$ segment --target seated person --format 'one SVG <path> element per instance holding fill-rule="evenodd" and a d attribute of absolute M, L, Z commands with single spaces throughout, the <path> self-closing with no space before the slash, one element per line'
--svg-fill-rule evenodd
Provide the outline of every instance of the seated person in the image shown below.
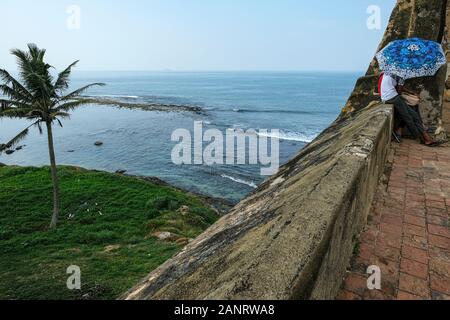
<path fill-rule="evenodd" d="M 383 102 L 394 105 L 395 111 L 403 125 L 407 127 L 410 132 L 415 139 L 419 138 L 424 145 L 432 147 L 442 144 L 436 141 L 426 132 L 425 127 L 419 113 L 409 106 L 401 96 L 402 93 L 416 94 L 404 88 L 405 80 L 394 75 L 384 74 L 382 80 L 381 79 L 380 92 L 381 98 Z"/>

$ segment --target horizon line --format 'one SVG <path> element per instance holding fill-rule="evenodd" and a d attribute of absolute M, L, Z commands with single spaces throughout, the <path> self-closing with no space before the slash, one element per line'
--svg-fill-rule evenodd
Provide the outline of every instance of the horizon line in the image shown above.
<path fill-rule="evenodd" d="M 358 73 L 360 72 L 365 73 L 365 70 L 328 70 L 300 69 L 286 70 L 282 69 L 276 70 L 278 69 L 253 69 L 255 70 L 250 69 L 234 70 L 230 69 L 222 70 L 216 70 L 212 69 L 208 70 L 194 70 L 196 69 L 188 70 L 182 70 L 158 69 L 150 70 L 122 69 L 117 70 L 111 69 L 101 69 L 97 70 L 93 69 L 72 69 L 73 73 L 80 72 L 139 72 L 172 73 L 214 73 L 212 72 L 221 73 L 244 72 L 269 72 L 292 73 L 306 72 L 323 73 L 329 72 L 340 73 Z M 17 72 L 17 69 L 9 69 L 13 72 Z"/>
<path fill-rule="evenodd" d="M 239 70 L 227 69 L 220 70 L 210 69 L 198 70 L 194 69 L 190 70 L 191 69 L 183 70 L 158 69 L 150 70 L 152 69 L 146 70 L 140 70 L 132 69 L 128 70 L 124 69 L 120 70 L 108 69 L 102 69 L 98 70 L 90 69 L 75 69 L 72 71 L 87 72 L 150 72 L 173 73 L 182 73 L 195 72 L 199 73 L 206 72 L 204 73 L 213 72 L 349 72 L 347 73 L 354 72 L 366 72 L 363 70 L 328 70 L 298 69 L 289 70 L 281 69 L 243 69 Z"/>

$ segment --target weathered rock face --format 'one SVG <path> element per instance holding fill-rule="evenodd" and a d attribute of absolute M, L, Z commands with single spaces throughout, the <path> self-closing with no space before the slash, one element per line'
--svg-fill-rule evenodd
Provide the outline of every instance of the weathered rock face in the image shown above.
<path fill-rule="evenodd" d="M 180 253 L 153 272 L 123 296 L 124 299 L 333 299 L 338 292 L 359 234 L 365 224 L 379 178 L 383 173 L 390 141 L 392 122 L 392 108 L 379 103 L 373 93 L 377 80 L 376 62 L 372 62 L 366 76 L 360 79 L 341 116 L 312 143 L 281 169 L 279 173 L 270 179 L 199 237 L 193 241 Z M 440 41 L 443 29 L 442 16 L 445 1 L 399 0 L 380 48 L 392 40 L 414 35 Z M 422 94 L 428 96 L 433 110 L 440 110 L 441 75 L 425 80 Z"/>
<path fill-rule="evenodd" d="M 414 37 L 418 37 L 439 42 L 444 41 L 444 33 L 446 22 L 446 0 L 399 0 L 392 14 L 388 27 L 377 51 L 383 48 L 393 40 Z M 444 92 L 444 85 L 447 71 L 446 68 L 442 68 L 435 77 L 430 77 L 413 80 L 408 81 L 407 86 L 413 90 L 419 92 L 423 101 L 420 105 L 421 112 L 425 123 L 428 127 L 438 127 L 439 123 L 442 118 L 442 104 Z M 374 59 L 371 64 L 365 76 L 359 79 L 352 94 L 343 110 L 342 117 L 351 116 L 352 112 L 359 110 L 363 108 L 373 101 L 378 101 L 379 97 L 374 94 L 380 72 L 378 66 L 376 59 Z"/>
<path fill-rule="evenodd" d="M 445 83 L 444 101 L 442 111 L 442 127 L 446 132 L 450 132 L 450 79 L 449 75 L 450 75 L 449 69 L 447 69 L 447 79 Z M 447 2 L 446 17 L 446 25 L 444 35 L 443 43 L 446 51 L 447 61 L 450 61 L 450 1 Z M 440 125 L 438 129 L 440 129 Z"/>

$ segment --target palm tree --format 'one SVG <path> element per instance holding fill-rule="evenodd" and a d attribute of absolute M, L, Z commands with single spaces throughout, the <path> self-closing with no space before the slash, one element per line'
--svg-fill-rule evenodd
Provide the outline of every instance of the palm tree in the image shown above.
<path fill-rule="evenodd" d="M 46 126 L 53 190 L 53 213 L 49 229 L 55 228 L 59 220 L 60 202 L 59 187 L 53 138 L 52 127 L 55 122 L 62 126 L 61 119 L 70 118 L 69 112 L 80 106 L 88 104 L 87 100 L 83 99 L 80 95 L 92 86 L 103 86 L 102 82 L 87 85 L 68 94 L 63 94 L 69 88 L 69 80 L 72 69 L 78 62 L 77 61 L 68 66 L 65 70 L 58 74 L 55 80 L 50 71 L 53 67 L 44 61 L 46 51 L 33 44 L 28 44 L 28 52 L 17 49 L 11 50 L 11 54 L 15 56 L 17 61 L 20 81 L 11 76 L 6 70 L 0 68 L 0 77 L 4 83 L 0 85 L 0 93 L 6 98 L 0 100 L 0 117 L 28 119 L 32 123 L 11 140 L 5 144 L 0 145 L 0 153 L 14 146 L 28 134 L 31 127 L 37 127 L 40 133 L 43 133 L 42 125 Z"/>

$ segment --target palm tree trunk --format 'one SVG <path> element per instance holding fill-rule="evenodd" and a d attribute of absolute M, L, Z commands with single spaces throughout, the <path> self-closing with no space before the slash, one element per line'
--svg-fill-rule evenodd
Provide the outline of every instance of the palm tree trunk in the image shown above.
<path fill-rule="evenodd" d="M 51 173 L 53 185 L 53 213 L 50 226 L 50 230 L 56 228 L 59 218 L 60 204 L 59 183 L 57 175 L 56 159 L 55 156 L 53 138 L 52 130 L 52 126 L 51 122 L 46 121 L 48 140 L 48 145 L 50 160 Z"/>

